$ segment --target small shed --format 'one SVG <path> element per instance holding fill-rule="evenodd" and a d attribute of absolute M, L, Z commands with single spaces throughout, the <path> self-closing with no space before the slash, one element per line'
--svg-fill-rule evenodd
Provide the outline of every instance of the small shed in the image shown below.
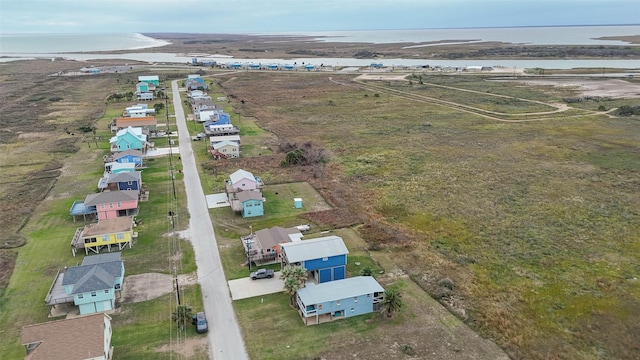
<path fill-rule="evenodd" d="M 302 207 L 302 198 L 294 198 L 294 208 L 299 209 L 303 208 Z"/>

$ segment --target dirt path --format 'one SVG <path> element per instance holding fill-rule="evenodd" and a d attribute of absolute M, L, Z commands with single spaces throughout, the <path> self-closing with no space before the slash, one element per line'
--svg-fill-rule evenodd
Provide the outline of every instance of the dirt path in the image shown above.
<path fill-rule="evenodd" d="M 565 112 L 574 108 L 566 104 L 545 102 L 497 94 L 491 94 L 479 91 L 459 88 L 430 83 L 424 83 L 431 86 L 472 93 L 533 103 L 555 108 L 551 111 L 523 113 L 517 116 L 535 116 L 534 118 L 520 119 L 508 119 L 501 117 L 512 115 L 505 113 L 482 109 L 446 100 L 438 99 L 369 83 L 365 83 L 361 80 L 370 80 L 372 76 L 364 75 L 354 79 L 352 84 L 334 80 L 330 76 L 329 80 L 337 84 L 345 86 L 356 86 L 367 90 L 383 92 L 410 100 L 442 106 L 452 109 L 469 113 L 496 121 L 514 123 L 552 120 L 554 117 L 537 117 Z M 552 85 L 561 86 L 572 86 L 580 88 L 583 96 L 594 96 L 593 93 L 602 96 L 619 97 L 623 96 L 630 98 L 640 97 L 640 85 L 630 83 L 626 81 L 614 79 L 599 81 L 580 79 L 574 79 L 542 80 L 512 80 L 532 84 Z M 586 113 L 572 116 L 595 115 L 606 115 L 611 117 L 610 113 L 615 109 L 604 111 L 591 111 L 582 109 Z M 405 80 L 406 75 L 381 76 L 379 77 L 384 80 L 394 80 L 398 81 Z"/>

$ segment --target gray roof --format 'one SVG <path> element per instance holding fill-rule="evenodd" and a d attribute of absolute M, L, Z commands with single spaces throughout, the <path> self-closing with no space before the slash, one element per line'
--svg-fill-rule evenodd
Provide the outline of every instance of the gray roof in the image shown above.
<path fill-rule="evenodd" d="M 378 292 L 384 292 L 384 288 L 371 276 L 360 276 L 322 283 L 317 285 L 312 283 L 307 284 L 304 288 L 300 289 L 297 293 L 301 300 L 305 305 L 318 304 L 345 299 L 368 294 L 372 294 Z"/>
<path fill-rule="evenodd" d="M 142 157 L 142 151 L 135 149 L 130 149 L 121 152 L 115 153 L 113 156 L 114 159 L 119 159 L 126 156 L 130 155 L 140 157 Z"/>
<path fill-rule="evenodd" d="M 251 180 L 255 182 L 255 177 L 252 173 L 242 169 L 239 169 L 230 175 L 230 179 L 232 184 L 235 184 L 245 178 Z M 217 137 L 220 138 L 222 137 Z"/>
<path fill-rule="evenodd" d="M 327 257 L 349 254 L 349 252 L 342 238 L 338 236 L 327 236 L 327 237 L 305 240 L 297 242 L 287 243 L 281 245 L 288 261 L 292 263 Z"/>
<path fill-rule="evenodd" d="M 90 194 L 85 198 L 84 205 L 87 206 L 93 206 L 105 203 L 136 200 L 138 197 L 138 191 L 134 190 L 125 190 L 121 191 L 112 191 Z"/>
<path fill-rule="evenodd" d="M 87 265 L 83 265 L 66 269 L 64 273 L 63 286 L 73 285 L 72 295 L 94 291 L 99 291 L 113 288 L 115 284 L 115 278 L 123 276 L 123 262 L 120 260 Z"/>
<path fill-rule="evenodd" d="M 137 171 L 133 172 L 126 172 L 114 174 L 113 173 L 109 174 L 108 178 L 107 179 L 107 183 L 125 182 L 132 181 L 140 182 L 141 178 L 141 173 L 140 171 Z"/>
<path fill-rule="evenodd" d="M 110 262 L 117 261 L 121 260 L 121 252 L 114 252 L 112 253 L 107 253 L 94 255 L 90 256 L 86 256 L 83 260 L 82 265 L 91 265 Z"/>

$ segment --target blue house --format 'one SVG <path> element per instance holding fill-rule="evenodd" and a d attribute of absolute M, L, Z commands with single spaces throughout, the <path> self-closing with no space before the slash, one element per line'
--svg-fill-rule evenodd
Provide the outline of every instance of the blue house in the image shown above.
<path fill-rule="evenodd" d="M 261 191 L 241 191 L 234 193 L 237 199 L 237 203 L 241 205 L 241 212 L 243 217 L 255 217 L 264 215 L 264 209 L 263 205 L 264 201 Z"/>
<path fill-rule="evenodd" d="M 136 167 L 135 163 L 130 163 L 122 162 L 124 163 L 116 162 L 109 162 L 104 164 L 105 168 L 105 175 L 111 173 L 111 174 L 126 173 L 134 172 Z"/>
<path fill-rule="evenodd" d="M 135 171 L 136 172 L 131 172 L 111 173 L 100 179 L 98 187 L 101 191 L 112 191 L 135 190 L 140 191 L 141 187 L 141 172 Z"/>
<path fill-rule="evenodd" d="M 62 283 L 66 295 L 73 296 L 73 303 L 78 306 L 81 315 L 113 310 L 115 305 L 115 292 L 121 290 L 125 271 L 124 267 L 124 263 L 120 258 L 120 252 L 116 253 L 108 253 L 90 256 L 86 256 L 80 266 L 67 268 L 63 274 Z"/>
<path fill-rule="evenodd" d="M 309 284 L 297 292 L 296 300 L 299 312 L 305 324 L 310 325 L 366 314 L 379 310 L 384 297 L 384 289 L 372 276 L 360 276 L 319 284 Z"/>
<path fill-rule="evenodd" d="M 138 167 L 142 165 L 143 161 L 142 151 L 133 149 L 129 149 L 115 154 L 111 157 L 112 161 L 120 163 L 134 163 Z"/>
<path fill-rule="evenodd" d="M 302 266 L 306 271 L 311 273 L 314 279 L 318 283 L 322 283 L 344 279 L 346 276 L 346 269 L 348 249 L 346 247 L 342 238 L 337 236 L 324 237 L 296 242 L 281 244 L 282 250 L 282 265 Z"/>

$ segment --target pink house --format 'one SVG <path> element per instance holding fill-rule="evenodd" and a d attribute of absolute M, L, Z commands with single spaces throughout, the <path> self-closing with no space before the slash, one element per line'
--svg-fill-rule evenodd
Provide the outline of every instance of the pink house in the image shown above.
<path fill-rule="evenodd" d="M 137 214 L 138 210 L 138 191 L 134 190 L 126 190 L 122 191 L 111 191 L 91 194 L 86 197 L 84 202 L 85 206 L 95 206 L 96 208 L 98 220 L 111 219 L 123 216 L 132 216 Z"/>
<path fill-rule="evenodd" d="M 259 184 L 258 180 L 252 173 L 245 170 L 240 169 L 230 175 L 230 183 L 233 188 L 236 192 L 238 191 L 255 190 L 257 189 Z"/>

